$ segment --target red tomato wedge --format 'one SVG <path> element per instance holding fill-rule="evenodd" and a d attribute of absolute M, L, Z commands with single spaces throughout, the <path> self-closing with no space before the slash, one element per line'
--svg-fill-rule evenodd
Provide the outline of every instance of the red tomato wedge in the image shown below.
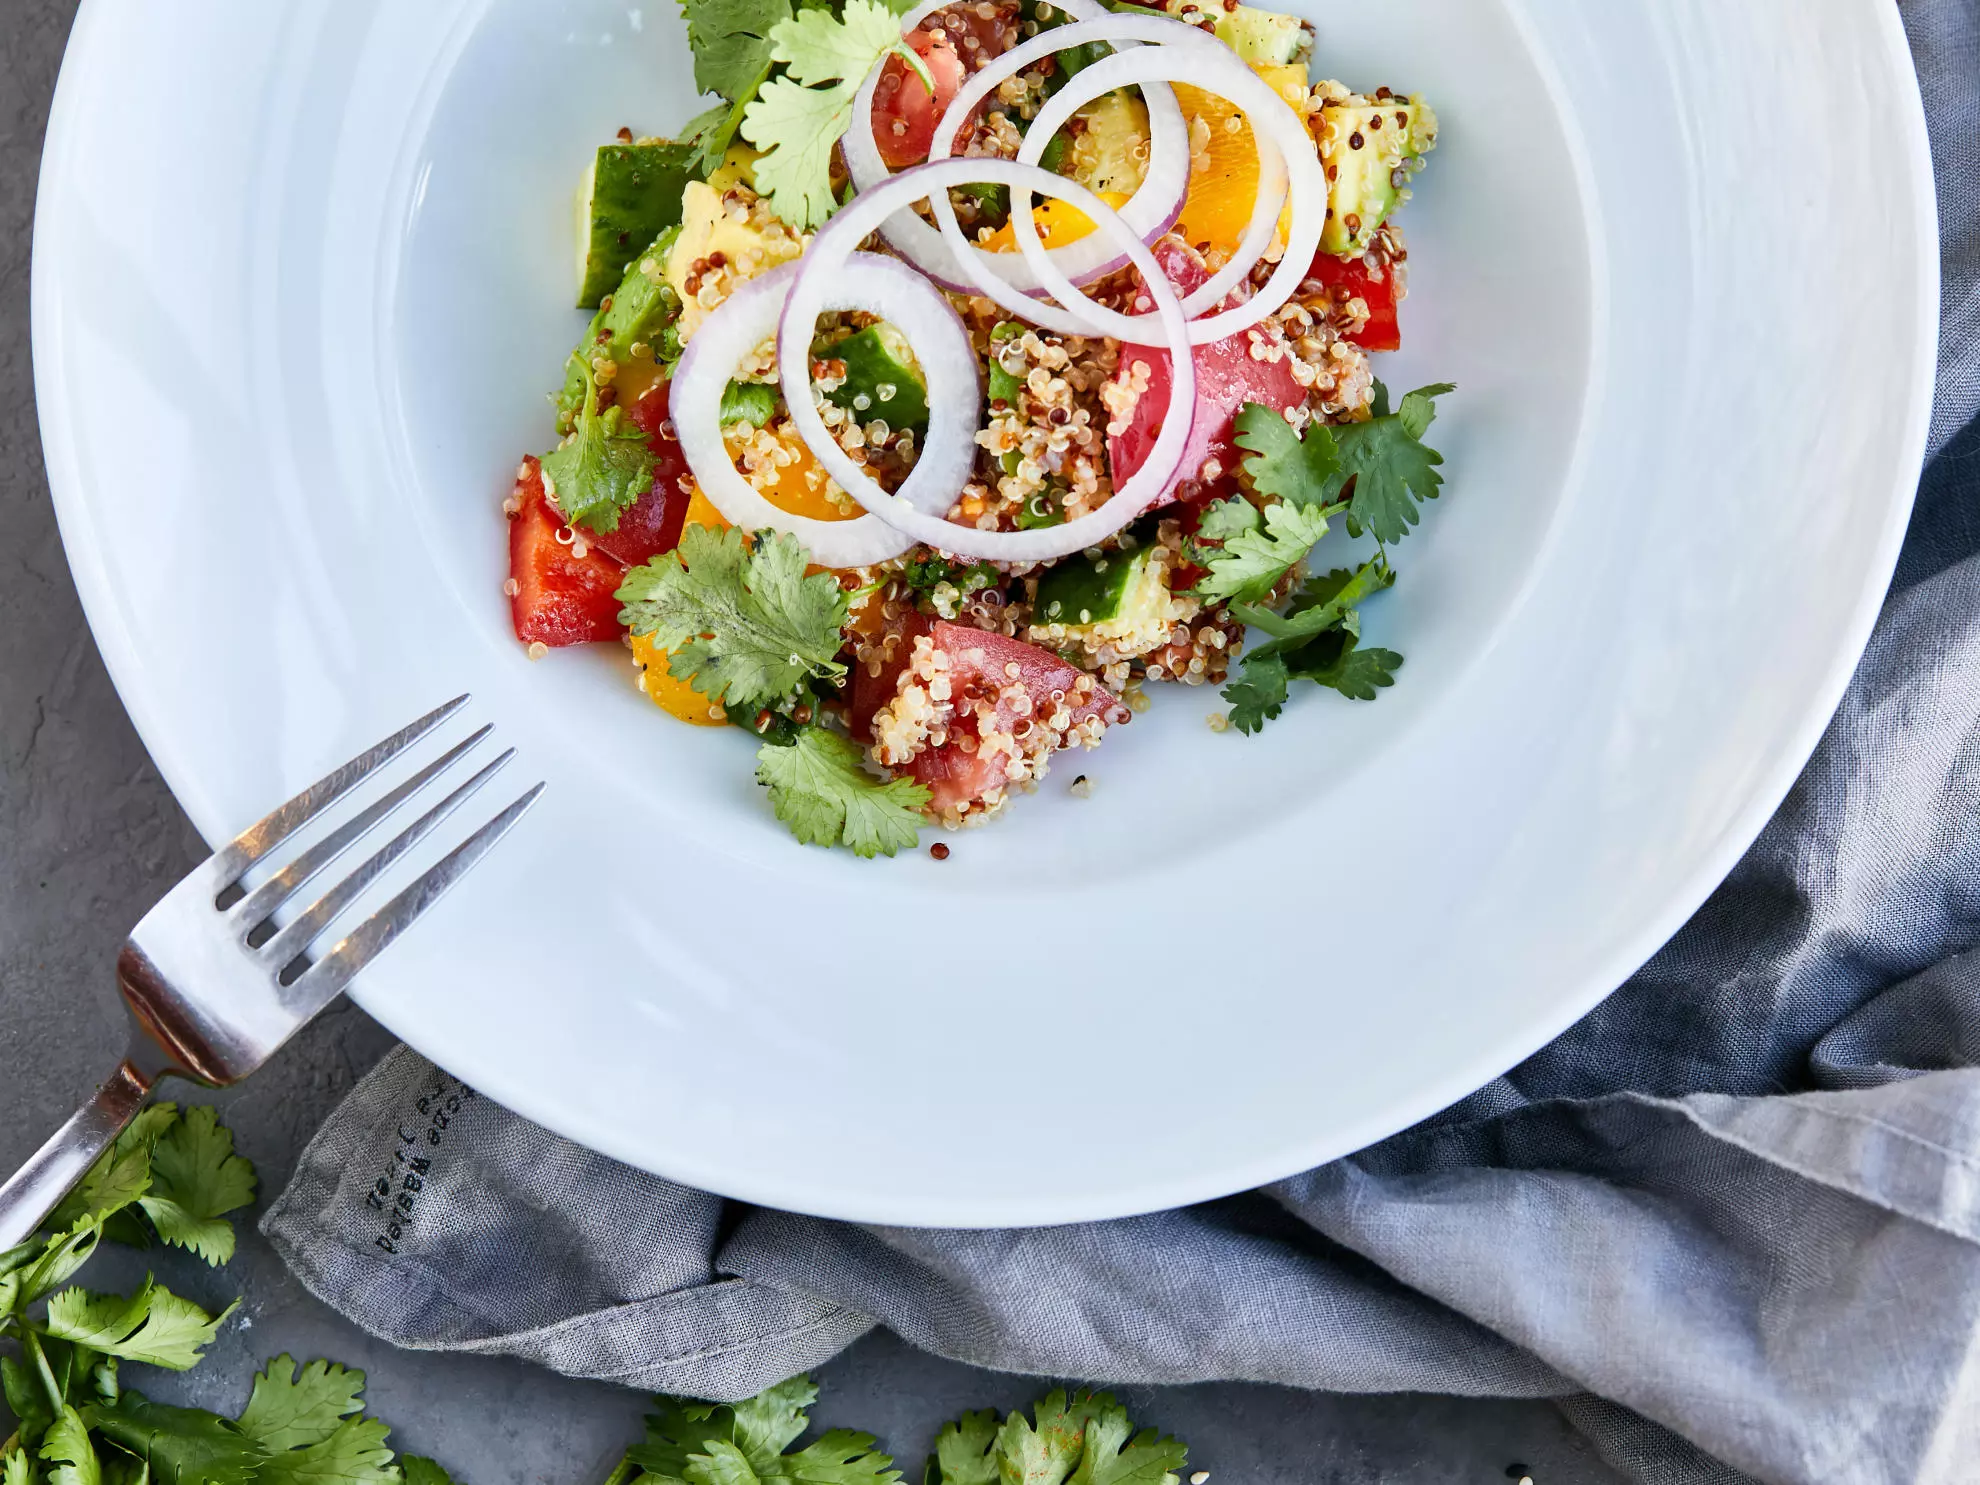
<path fill-rule="evenodd" d="M 521 508 L 509 518 L 510 574 L 515 589 L 511 598 L 513 624 L 518 639 L 526 644 L 541 643 L 554 648 L 620 638 L 619 602 L 612 596 L 624 578 L 621 563 L 594 548 L 577 557 L 574 546 L 557 540 L 563 523 L 546 498 L 539 461 L 533 456 L 524 460 L 513 492 Z"/>
<path fill-rule="evenodd" d="M 947 676 L 955 698 L 963 707 L 989 697 L 996 699 L 988 730 L 1009 731 L 1024 724 L 1026 717 L 1045 718 L 1054 710 L 1053 691 L 1064 693 L 1073 726 L 1098 718 L 1105 726 L 1128 722 L 1131 712 L 1112 695 L 1096 685 L 1081 698 L 1078 688 L 1085 674 L 1050 651 L 1010 637 L 913 614 L 898 628 L 902 643 L 878 677 L 856 667 L 848 697 L 848 723 L 854 737 L 863 743 L 872 740 L 875 716 L 896 698 L 917 638 L 925 635 L 949 660 Z M 961 733 L 978 742 L 985 728 L 973 715 L 959 715 L 948 722 L 949 741 L 920 751 L 900 771 L 931 790 L 931 808 L 938 812 L 982 800 L 1009 780 L 1007 754 L 966 750 L 958 739 Z M 1021 713 L 1003 692 L 1014 684 L 1021 689 L 1030 713 Z"/>
<path fill-rule="evenodd" d="M 668 426 L 670 382 L 664 382 L 648 391 L 627 411 L 629 421 L 646 433 L 655 458 L 654 483 L 630 509 L 622 513 L 616 529 L 609 533 L 586 536 L 589 543 L 629 566 L 643 565 L 650 557 L 673 550 L 678 544 L 692 494 L 692 478 L 680 445 Z"/>
<path fill-rule="evenodd" d="M 927 67 L 936 84 L 934 95 L 897 55 L 886 62 L 875 88 L 871 122 L 881 157 L 889 169 L 898 170 L 927 161 L 935 127 L 968 74 L 1019 41 L 1018 6 L 977 0 L 976 4 L 960 4 L 931 15 L 908 38 L 909 44 Z"/>
<path fill-rule="evenodd" d="M 1246 402 L 1259 402 L 1282 412 L 1300 405 L 1307 395 L 1292 374 L 1290 358 L 1264 362 L 1253 357 L 1251 333 L 1246 331 L 1217 342 L 1193 348 L 1197 385 L 1193 421 L 1175 479 L 1202 484 L 1201 499 L 1208 499 L 1231 488 L 1239 452 L 1234 442 L 1234 419 Z M 1110 471 L 1117 487 L 1144 465 L 1165 422 L 1169 399 L 1171 362 L 1168 353 L 1145 347 L 1123 347 L 1116 382 L 1125 383 L 1137 363 L 1147 364 L 1151 379 L 1136 404 L 1127 428 L 1108 440 Z M 1156 257 L 1180 293 L 1187 295 L 1203 284 L 1209 276 L 1196 254 L 1166 239 L 1155 247 Z M 1203 466 L 1213 458 L 1222 468 L 1216 480 L 1202 481 Z M 1235 298 L 1226 300 L 1220 310 L 1239 302 Z"/>
<path fill-rule="evenodd" d="M 1397 283 L 1393 268 L 1385 270 L 1380 277 L 1373 275 L 1364 259 L 1343 259 L 1323 251 L 1317 254 L 1308 275 L 1326 286 L 1337 302 L 1359 297 L 1367 305 L 1369 316 L 1367 323 L 1361 330 L 1346 337 L 1351 343 L 1371 352 L 1393 351 L 1401 348 Z"/>

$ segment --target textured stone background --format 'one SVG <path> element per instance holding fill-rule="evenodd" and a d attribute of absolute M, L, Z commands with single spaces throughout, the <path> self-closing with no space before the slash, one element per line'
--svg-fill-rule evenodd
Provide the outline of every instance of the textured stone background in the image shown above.
<path fill-rule="evenodd" d="M 0 635 L 0 978 L 0 1167 L 18 1164 L 106 1070 L 123 1034 L 108 970 L 120 937 L 202 852 L 201 844 L 149 763 L 100 663 L 70 583 L 45 486 L 34 410 L 28 325 L 30 235 L 42 131 L 75 0 L 7 0 L 0 8 Z M 160 1398 L 236 1409 L 259 1361 L 284 1351 L 333 1357 L 369 1371 L 371 1400 L 403 1448 L 436 1456 L 469 1485 L 543 1480 L 575 1485 L 601 1480 L 636 1430 L 642 1399 L 606 1385 L 570 1382 L 517 1362 L 396 1352 L 359 1333 L 307 1295 L 252 1233 L 231 1267 L 216 1274 L 166 1255 L 109 1254 L 90 1270 L 99 1288 L 138 1277 L 148 1261 L 177 1289 L 216 1304 L 239 1292 L 244 1307 L 200 1370 L 182 1377 L 144 1376 L 139 1385 Z M 1128 1389 L 1137 1416 L 1190 1440 L 1196 1461 L 1223 1482 L 1499 1482 L 1509 1462 L 1524 1462 L 1540 1485 L 1614 1481 L 1547 1406 L 1413 1397 L 1322 1398 L 1259 1386 Z M 969 1407 L 1018 1405 L 1039 1385 L 928 1358 L 879 1335 L 825 1369 L 821 1419 L 877 1431 L 904 1461 L 915 1461 L 940 1422 Z M 325 1016 L 247 1087 L 224 1100 L 242 1147 L 273 1191 L 327 1110 L 390 1044 L 383 1030 L 346 1004 Z"/>

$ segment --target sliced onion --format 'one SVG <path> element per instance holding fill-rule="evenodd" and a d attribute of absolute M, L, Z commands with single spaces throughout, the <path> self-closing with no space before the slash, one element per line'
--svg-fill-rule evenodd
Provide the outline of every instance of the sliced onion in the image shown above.
<path fill-rule="evenodd" d="M 966 81 L 935 130 L 930 161 L 950 158 L 956 133 L 996 85 L 1026 67 L 1067 48 L 1095 39 L 1134 43 L 1143 27 L 1134 18 L 1115 18 L 1092 0 L 1065 0 L 1057 6 L 1076 19 L 1075 24 L 1053 28 L 989 61 Z M 1120 211 L 1145 242 L 1167 233 L 1179 215 L 1187 193 L 1189 161 L 1187 129 L 1171 89 L 1152 84 L 1143 90 L 1150 123 L 1150 157 L 1141 187 Z M 974 280 L 957 260 L 957 242 L 968 243 L 958 229 L 953 237 L 935 229 L 911 210 L 903 210 L 880 229 L 891 245 L 948 289 L 968 293 Z M 864 191 L 890 177 L 872 133 L 872 101 L 884 62 L 871 71 L 854 103 L 852 122 L 841 143 L 855 187 Z M 1127 260 L 1094 233 L 1051 251 L 1060 269 L 1076 283 L 1086 284 L 1123 266 Z M 967 244 L 1018 292 L 1040 292 L 1035 268 L 1019 253 L 991 253 Z M 1202 43 L 1206 34 L 1176 22 L 1156 21 L 1164 30 L 1145 39 Z M 944 5 L 925 3 L 903 21 L 908 32 Z M 953 221 L 953 209 L 944 198 L 930 204 Z M 1031 158 L 1042 155 L 1046 134 Z"/>
<path fill-rule="evenodd" d="M 745 358 L 776 332 L 785 301 L 797 277 L 798 264 L 788 264 L 745 283 L 703 322 L 689 342 L 674 375 L 670 412 L 683 453 L 703 493 L 731 523 L 746 530 L 771 527 L 800 538 L 815 563 L 836 569 L 882 562 L 911 548 L 914 540 L 870 514 L 839 522 L 799 516 L 775 506 L 739 472 L 723 438 L 719 414 L 722 393 Z M 935 286 L 895 260 L 857 252 L 835 269 L 841 286 L 864 304 L 884 305 L 886 317 L 908 336 L 928 376 L 930 430 L 919 459 L 899 497 L 910 510 L 946 512 L 971 469 L 974 452 L 972 414 L 981 397 L 974 354 L 965 328 Z M 797 350 L 811 422 L 824 432 L 808 397 L 809 341 Z M 818 439 L 799 425 L 809 447 L 818 448 Z"/>
<path fill-rule="evenodd" d="M 1038 562 L 1064 557 L 1114 535 L 1167 492 L 1190 431 L 1195 397 L 1195 373 L 1181 301 L 1152 252 L 1118 213 L 1085 187 L 1033 165 L 990 159 L 957 159 L 913 167 L 858 195 L 817 233 L 798 265 L 779 329 L 779 361 L 788 414 L 817 459 L 870 512 L 907 537 L 952 554 L 1005 563 Z M 1024 532 L 987 532 L 947 521 L 886 490 L 850 460 L 824 427 L 813 401 L 808 352 L 819 315 L 832 307 L 847 308 L 856 297 L 846 271 L 865 237 L 901 208 L 959 186 L 989 182 L 1060 199 L 1084 212 L 1146 278 L 1172 361 L 1170 398 L 1162 430 L 1145 464 L 1096 511 L 1060 526 Z M 886 302 L 857 305 L 896 321 L 897 312 Z M 931 419 L 938 404 L 931 385 Z"/>
<path fill-rule="evenodd" d="M 1325 173 L 1305 124 L 1280 95 L 1231 52 L 1192 51 L 1185 59 L 1157 48 L 1108 57 L 1075 75 L 1034 121 L 1032 134 L 1041 134 L 1049 118 L 1061 120 L 1085 100 L 1119 87 L 1177 75 L 1177 62 L 1186 67 L 1189 80 L 1234 102 L 1244 111 L 1261 152 L 1258 197 L 1239 254 L 1185 301 L 1192 315 L 1219 302 L 1250 273 L 1274 230 L 1288 189 L 1292 195 L 1292 216 L 1285 253 L 1268 281 L 1257 293 L 1228 310 L 1193 319 L 1188 330 L 1192 344 L 1215 343 L 1251 327 L 1289 301 L 1307 275 L 1324 231 L 1328 192 Z M 1105 335 L 1130 343 L 1153 344 L 1154 315 L 1127 315 L 1097 304 L 1062 273 L 1039 239 L 1027 201 L 1013 197 L 1014 239 L 1046 288 L 1086 326 L 1084 333 Z M 936 203 L 938 219 L 946 202 Z"/>

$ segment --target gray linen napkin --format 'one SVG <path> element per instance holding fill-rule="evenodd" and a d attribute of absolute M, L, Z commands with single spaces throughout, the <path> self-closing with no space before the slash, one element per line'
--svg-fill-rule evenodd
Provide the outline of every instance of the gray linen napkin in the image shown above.
<path fill-rule="evenodd" d="M 1945 233 L 1946 317 L 1934 452 L 1892 597 L 1850 693 L 1809 769 L 1755 847 L 1689 926 L 1604 1005 L 1548 1049 L 1443 1114 L 1360 1154 L 1243 1197 L 1124 1221 L 1035 1231 L 935 1232 L 853 1226 L 726 1204 L 575 1147 L 489 1102 L 401 1047 L 366 1079 L 318 1136 L 262 1226 L 310 1289 L 372 1332 L 403 1346 L 517 1354 L 574 1375 L 734 1399 L 828 1358 L 878 1322 L 928 1350 L 995 1369 L 1114 1381 L 1268 1380 L 1311 1389 L 1553 1397 L 1611 1461 L 1641 1481 L 1980 1482 L 1980 828 L 1980 422 L 1980 224 L 1980 0 L 1919 0 L 1905 9 L 1934 126 Z"/>

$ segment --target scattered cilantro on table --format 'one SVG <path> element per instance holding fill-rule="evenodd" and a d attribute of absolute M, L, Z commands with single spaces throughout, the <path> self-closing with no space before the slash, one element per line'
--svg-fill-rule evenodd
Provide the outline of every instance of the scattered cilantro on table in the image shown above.
<path fill-rule="evenodd" d="M 878 1451 L 871 1435 L 832 1429 L 801 1450 L 785 1452 L 804 1434 L 818 1388 L 807 1378 L 799 1376 L 745 1402 L 724 1406 L 668 1397 L 656 1399 L 661 1410 L 647 1419 L 645 1441 L 631 1448 L 607 1485 L 891 1485 L 902 1477 L 892 1458 Z M 1029 1418 L 1020 1410 L 1000 1419 L 993 1411 L 972 1412 L 944 1426 L 924 1467 L 923 1485 L 1176 1485 L 1187 1460 L 1187 1446 L 1152 1429 L 1136 1430 L 1123 1407 L 1107 1393 L 1053 1391 L 1036 1403 Z"/>
<path fill-rule="evenodd" d="M 1248 652 L 1222 695 L 1230 705 L 1229 722 L 1249 736 L 1280 715 L 1294 679 L 1306 679 L 1356 700 L 1371 700 L 1392 683 L 1403 658 L 1390 650 L 1361 646 L 1359 604 L 1396 580 L 1386 550 L 1420 520 L 1420 501 L 1441 493 L 1440 455 L 1421 442 L 1435 417 L 1435 399 L 1455 389 L 1442 383 L 1412 392 L 1391 412 L 1388 390 L 1378 383 L 1370 420 L 1333 427 L 1315 424 L 1296 434 L 1282 414 L 1261 404 L 1247 404 L 1238 414 L 1236 441 L 1246 452 L 1243 471 L 1263 505 L 1235 496 L 1207 507 L 1195 536 L 1193 556 L 1206 572 L 1194 591 L 1207 601 L 1227 601 L 1232 615 L 1268 636 L 1264 644 Z M 1352 569 L 1342 568 L 1308 580 L 1280 613 L 1267 605 L 1307 559 L 1338 514 L 1351 535 L 1371 534 L 1379 544 L 1376 555 Z"/>
<path fill-rule="evenodd" d="M 850 123 L 855 96 L 871 68 L 891 53 L 902 58 L 932 95 L 935 85 L 924 63 L 904 39 L 898 12 L 878 0 L 847 0 L 838 16 L 824 8 L 805 8 L 769 28 L 770 58 L 784 69 L 781 75 L 759 83 L 742 119 L 741 136 L 764 153 L 753 165 L 758 191 L 768 197 L 776 214 L 798 231 L 819 227 L 836 206 L 830 178 L 832 151 Z"/>
<path fill-rule="evenodd" d="M 300 1366 L 286 1354 L 266 1364 L 238 1417 L 154 1402 L 125 1384 L 120 1361 L 189 1369 L 233 1306 L 215 1318 L 149 1280 L 134 1297 L 104 1296 L 63 1285 L 113 1229 L 141 1242 L 165 1239 L 143 1199 L 166 1200 L 217 1225 L 252 1198 L 255 1176 L 209 1108 L 147 1107 L 51 1217 L 38 1238 L 0 1254 L 0 1374 L 6 1404 L 0 1422 L 0 1485 L 454 1485 L 446 1470 L 430 1458 L 392 1453 L 386 1424 L 364 1413 L 364 1374 L 321 1359 Z M 870 1434 L 833 1428 L 800 1447 L 819 1388 L 800 1375 L 741 1402 L 721 1404 L 664 1396 L 606 1485 L 898 1485 L 902 1473 Z M 970 1413 L 942 1428 L 924 1471 L 925 1485 L 1175 1485 L 1187 1459 L 1182 1443 L 1132 1425 L 1125 1410 L 1107 1393 L 1054 1391 L 1026 1414 Z M 181 1246 L 215 1267 L 220 1246 L 232 1251 L 232 1227 L 223 1245 L 211 1229 Z M 149 1330 L 163 1316 L 172 1340 Z M 803 739 L 784 753 L 820 747 Z M 852 751 L 845 739 L 811 729 Z"/>
<path fill-rule="evenodd" d="M 0 1254 L 0 1384 L 11 1423 L 0 1423 L 0 1485 L 452 1485 L 432 1461 L 394 1460 L 384 1424 L 362 1414 L 363 1374 L 317 1360 L 298 1372 L 289 1356 L 278 1357 L 256 1380 L 240 1418 L 156 1403 L 128 1386 L 120 1365 L 134 1363 L 182 1371 L 193 1367 L 235 1306 L 214 1315 L 149 1278 L 130 1296 L 97 1293 L 67 1282 L 108 1238 L 141 1246 L 169 1242 L 216 1268 L 233 1254 L 236 1234 L 225 1216 L 252 1201 L 256 1177 L 211 1109 L 161 1103 L 145 1108 L 53 1213 L 36 1239 Z"/>
<path fill-rule="evenodd" d="M 779 702 L 813 680 L 839 682 L 847 672 L 837 658 L 849 609 L 849 597 L 830 574 L 806 575 L 807 557 L 799 540 L 767 529 L 746 540 L 742 531 L 689 524 L 678 548 L 628 572 L 616 595 L 624 605 L 620 619 L 637 635 L 650 636 L 669 654 L 669 670 L 715 702 L 735 711 Z"/>
<path fill-rule="evenodd" d="M 616 405 L 600 413 L 596 380 L 587 368 L 583 406 L 575 429 L 559 448 L 541 458 L 541 467 L 546 489 L 569 524 L 581 524 L 600 534 L 616 530 L 622 513 L 632 507 L 653 485 L 655 461 L 647 436 L 627 421 L 624 410 Z"/>

